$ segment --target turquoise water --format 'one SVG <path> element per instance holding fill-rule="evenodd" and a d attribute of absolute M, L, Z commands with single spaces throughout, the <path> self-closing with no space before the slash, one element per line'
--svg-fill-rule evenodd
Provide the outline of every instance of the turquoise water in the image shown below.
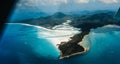
<path fill-rule="evenodd" d="M 39 28 L 34 27 L 32 26 L 28 26 L 17 24 L 8 24 L 8 25 L 5 32 L 0 44 L 0 64 L 120 64 L 120 30 L 119 28 L 115 28 L 109 29 L 100 30 L 98 29 L 90 33 L 89 36 L 90 39 L 92 44 L 90 49 L 87 53 L 83 55 L 79 55 L 69 58 L 61 60 L 58 59 L 58 58 L 60 54 L 56 48 L 53 45 L 50 41 L 44 38 L 40 37 L 39 32 L 43 31 Z"/>

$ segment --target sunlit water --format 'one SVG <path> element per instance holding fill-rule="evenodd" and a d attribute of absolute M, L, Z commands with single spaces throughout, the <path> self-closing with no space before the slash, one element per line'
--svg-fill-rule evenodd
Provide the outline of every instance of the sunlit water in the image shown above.
<path fill-rule="evenodd" d="M 53 41 L 49 41 L 52 40 L 44 37 L 43 37 L 42 33 L 47 31 L 42 30 L 44 29 L 43 28 L 39 28 L 31 26 L 29 26 L 18 24 L 8 24 L 7 28 L 1 41 L 0 46 L 0 64 L 120 64 L 120 44 L 120 28 L 114 27 L 107 28 L 109 27 L 103 28 L 99 28 L 95 30 L 91 30 L 91 32 L 88 37 L 90 40 L 91 44 L 90 49 L 86 54 L 74 56 L 73 57 L 61 60 L 58 59 L 58 58 L 60 54 L 57 48 L 53 45 Z M 52 37 L 55 38 L 60 38 L 58 37 Z M 68 36 L 67 34 L 66 36 Z"/>

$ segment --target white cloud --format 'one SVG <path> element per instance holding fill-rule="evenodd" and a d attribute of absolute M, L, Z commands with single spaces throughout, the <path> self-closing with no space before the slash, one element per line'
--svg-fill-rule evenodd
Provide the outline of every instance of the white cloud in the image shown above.
<path fill-rule="evenodd" d="M 18 6 L 22 7 L 25 6 L 29 6 L 34 7 L 42 5 L 44 6 L 48 6 L 51 5 L 49 6 L 54 5 L 67 4 L 68 2 L 68 0 L 21 0 L 18 4 Z"/>
<path fill-rule="evenodd" d="M 99 0 L 102 2 L 108 4 L 115 3 L 119 3 L 120 1 L 120 0 Z"/>
<path fill-rule="evenodd" d="M 20 0 L 20 3 L 19 1 L 18 6 L 23 7 L 27 6 L 34 7 L 38 7 L 42 5 L 43 6 L 57 6 L 63 4 L 72 4 L 69 2 L 72 2 L 76 4 L 76 3 L 80 4 L 84 3 L 82 4 L 86 4 L 92 2 L 96 3 L 101 2 L 107 4 L 111 4 L 112 3 L 117 4 L 115 3 L 120 3 L 120 0 Z"/>
<path fill-rule="evenodd" d="M 89 0 L 75 0 L 76 3 L 89 3 Z"/>
<path fill-rule="evenodd" d="M 67 0 L 29 0 L 27 1 L 33 3 L 33 5 L 37 4 L 42 5 L 58 5 L 62 3 L 67 4 Z"/>

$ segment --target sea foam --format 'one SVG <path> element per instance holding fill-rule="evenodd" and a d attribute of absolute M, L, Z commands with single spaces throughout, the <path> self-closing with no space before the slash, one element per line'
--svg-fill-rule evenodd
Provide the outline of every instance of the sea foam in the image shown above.
<path fill-rule="evenodd" d="M 54 26 L 52 29 L 48 29 L 44 27 L 40 26 L 33 25 L 29 24 L 21 23 L 7 23 L 10 24 L 18 24 L 26 26 L 31 26 L 37 28 L 38 28 L 37 34 L 38 36 L 38 38 L 44 38 L 50 41 L 51 41 L 51 42 L 57 49 L 58 46 L 56 45 L 62 43 L 60 42 L 65 42 L 70 40 L 70 37 L 75 36 L 73 35 L 77 34 L 81 32 L 80 29 L 73 27 L 70 25 L 68 24 L 73 21 L 69 20 L 66 20 L 66 22 L 62 24 Z"/>

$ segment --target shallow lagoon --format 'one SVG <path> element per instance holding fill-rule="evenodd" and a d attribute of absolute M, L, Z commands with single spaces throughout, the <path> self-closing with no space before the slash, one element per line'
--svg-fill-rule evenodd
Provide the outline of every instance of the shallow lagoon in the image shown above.
<path fill-rule="evenodd" d="M 49 40 L 42 37 L 41 38 L 38 32 L 44 31 L 40 28 L 37 28 L 32 26 L 28 26 L 15 24 L 8 24 L 7 28 L 1 41 L 0 46 L 0 64 L 114 64 L 120 64 L 120 60 L 119 62 L 120 56 L 120 47 L 119 49 L 120 45 L 120 28 L 112 27 L 114 28 L 99 28 L 95 30 L 92 30 L 90 34 L 89 33 L 89 37 L 91 44 L 90 50 L 85 54 L 81 55 L 73 56 L 73 57 L 61 60 L 58 59 L 58 58 L 60 54 L 59 52 L 53 44 Z"/>

